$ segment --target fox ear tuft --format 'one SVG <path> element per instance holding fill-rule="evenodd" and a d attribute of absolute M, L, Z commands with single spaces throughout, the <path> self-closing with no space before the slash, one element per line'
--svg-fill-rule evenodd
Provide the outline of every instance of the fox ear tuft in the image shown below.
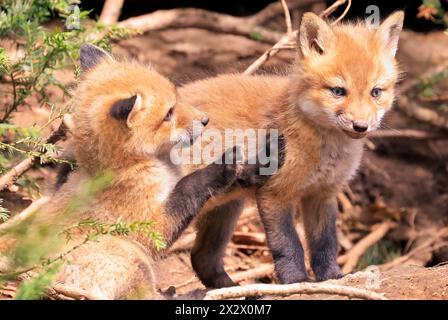
<path fill-rule="evenodd" d="M 385 45 L 386 50 L 388 50 L 392 56 L 395 56 L 398 47 L 399 35 L 402 30 L 404 21 L 404 11 L 399 11 L 390 15 L 380 26 L 378 31 Z"/>
<path fill-rule="evenodd" d="M 304 14 L 300 25 L 298 39 L 298 43 L 299 49 L 303 57 L 306 57 L 313 53 L 324 54 L 328 49 L 332 40 L 333 40 L 334 34 L 329 25 L 324 20 L 313 13 L 308 12 Z"/>
<path fill-rule="evenodd" d="M 81 70 L 83 73 L 94 67 L 98 64 L 104 59 L 108 59 L 113 60 L 112 56 L 108 53 L 102 49 L 93 45 L 89 44 L 83 44 L 80 49 L 80 58 Z"/>
<path fill-rule="evenodd" d="M 126 121 L 127 126 L 131 128 L 131 122 L 130 120 L 132 116 L 131 113 L 134 113 L 141 109 L 141 97 L 138 93 L 129 98 L 122 99 L 118 101 L 113 104 L 110 110 L 110 115 L 114 118 L 121 121 Z"/>

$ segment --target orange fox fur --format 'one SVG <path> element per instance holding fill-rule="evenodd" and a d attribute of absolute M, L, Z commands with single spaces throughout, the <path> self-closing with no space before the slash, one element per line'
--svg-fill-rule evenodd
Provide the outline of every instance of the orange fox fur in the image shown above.
<path fill-rule="evenodd" d="M 363 23 L 349 23 L 332 26 L 314 14 L 306 13 L 301 22 L 298 41 L 299 55 L 291 73 L 287 76 L 274 76 L 262 75 L 250 76 L 237 74 L 220 76 L 195 82 L 180 89 L 182 99 L 208 114 L 210 120 L 209 127 L 221 130 L 228 128 L 276 128 L 286 138 L 285 164 L 266 184 L 255 192 L 260 213 L 267 235 L 267 240 L 274 257 L 278 278 L 285 283 L 298 282 L 308 278 L 303 260 L 303 250 L 294 228 L 292 213 L 294 209 L 302 211 L 306 235 L 311 253 L 311 264 L 317 280 L 341 277 L 342 274 L 336 262 L 337 244 L 335 225 L 336 212 L 335 197 L 342 187 L 356 172 L 361 160 L 364 136 L 379 127 L 382 117 L 393 104 L 399 72 L 395 54 L 404 16 L 402 11 L 389 16 L 378 29 Z M 222 255 L 240 210 L 239 199 L 245 196 L 235 192 L 226 196 L 227 205 L 213 209 L 220 201 L 215 198 L 213 204 L 206 207 L 210 213 L 202 215 L 198 225 L 198 236 L 192 254 L 192 265 L 205 285 L 213 287 L 229 286 L 234 284 L 223 269 Z"/>
<path fill-rule="evenodd" d="M 33 227 L 45 225 L 54 233 L 52 239 L 64 244 L 63 236 L 58 233 L 88 218 L 111 224 L 120 221 L 137 222 L 148 221 L 155 222 L 155 231 L 159 232 L 167 244 L 171 244 L 189 219 L 182 210 L 194 208 L 192 196 L 197 198 L 201 182 L 207 196 L 216 187 L 233 183 L 234 166 L 207 167 L 216 171 L 206 171 L 204 176 L 194 175 L 200 178 L 186 204 L 173 202 L 180 208 L 169 207 L 176 212 L 167 212 L 168 198 L 173 190 L 181 193 L 185 191 L 174 189 L 180 178 L 179 170 L 167 160 L 172 145 L 177 141 L 194 139 L 191 128 L 194 119 L 205 124 L 208 120 L 203 113 L 179 100 L 174 85 L 152 68 L 135 63 L 116 61 L 104 52 L 92 46 L 86 46 L 81 51 L 81 65 L 86 65 L 82 78 L 74 94 L 75 104 L 72 133 L 76 156 L 80 167 L 55 194 L 49 204 L 40 210 L 33 221 Z M 102 299 L 115 299 L 133 296 L 155 297 L 152 269 L 153 258 L 159 253 L 147 235 L 139 233 L 124 237 L 102 236 L 96 241 L 89 241 L 67 255 L 68 262 L 59 272 L 56 280 L 67 286 L 86 290 L 89 294 Z M 68 210 L 82 193 L 86 183 L 94 177 L 102 174 L 105 170 L 111 171 L 113 175 L 112 181 L 85 203 L 78 204 L 72 211 Z M 74 233 L 74 239 L 66 245 L 61 245 L 56 252 L 63 253 L 83 242 L 85 235 L 82 231 Z M 207 181 L 215 174 L 221 180 L 221 169 L 223 181 Z M 0 249 L 4 252 L 13 243 L 9 240 Z M 187 181 L 183 178 L 179 183 Z"/>

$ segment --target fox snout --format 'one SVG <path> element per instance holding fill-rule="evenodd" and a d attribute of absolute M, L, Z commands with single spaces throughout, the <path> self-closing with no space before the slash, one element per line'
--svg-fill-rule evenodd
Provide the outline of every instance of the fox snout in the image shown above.
<path fill-rule="evenodd" d="M 337 113 L 337 125 L 348 135 L 352 138 L 358 139 L 364 137 L 367 133 L 367 132 L 372 130 L 377 127 L 376 120 L 369 121 L 362 119 L 352 119 L 344 113 Z"/>

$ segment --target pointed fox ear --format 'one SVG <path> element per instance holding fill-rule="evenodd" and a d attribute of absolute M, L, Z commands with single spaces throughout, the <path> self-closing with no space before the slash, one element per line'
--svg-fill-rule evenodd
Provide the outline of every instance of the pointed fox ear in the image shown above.
<path fill-rule="evenodd" d="M 390 15 L 380 26 L 378 31 L 383 42 L 385 46 L 386 50 L 388 50 L 392 56 L 395 56 L 397 50 L 399 38 L 400 33 L 403 27 L 404 19 L 404 11 L 399 11 Z"/>
<path fill-rule="evenodd" d="M 313 53 L 324 54 L 328 49 L 332 42 L 334 38 L 334 34 L 329 25 L 324 20 L 313 13 L 305 13 L 302 18 L 299 30 L 298 41 L 299 49 L 303 57 L 306 57 Z"/>
<path fill-rule="evenodd" d="M 112 56 L 108 53 L 102 49 L 93 45 L 89 44 L 83 44 L 80 49 L 80 59 L 81 69 L 82 73 L 83 73 L 94 67 L 104 59 L 108 59 L 113 60 Z"/>
<path fill-rule="evenodd" d="M 114 118 L 121 121 L 126 121 L 127 127 L 132 127 L 132 120 L 137 113 L 142 109 L 142 99 L 140 95 L 136 94 L 129 98 L 119 100 L 113 104 L 110 110 L 110 115 Z"/>

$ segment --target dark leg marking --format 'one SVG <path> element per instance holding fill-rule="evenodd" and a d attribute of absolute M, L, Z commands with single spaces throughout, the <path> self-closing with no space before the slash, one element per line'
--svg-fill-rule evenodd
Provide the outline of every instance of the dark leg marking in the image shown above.
<path fill-rule="evenodd" d="M 230 239 L 239 216 L 240 216 L 243 206 L 243 200 L 235 200 L 202 215 L 201 219 L 198 223 L 198 232 L 191 255 L 191 260 L 193 268 L 204 285 L 208 287 L 216 288 L 232 286 L 235 284 L 224 270 L 223 258 L 226 246 Z"/>
<path fill-rule="evenodd" d="M 344 276 L 336 261 L 338 249 L 338 242 L 336 234 L 336 227 L 337 207 L 334 199 L 330 200 L 310 197 L 303 200 L 303 211 L 306 235 L 311 253 L 311 265 L 316 277 L 316 281 L 322 281 L 330 279 L 336 279 Z"/>
<path fill-rule="evenodd" d="M 271 249 L 275 265 L 275 269 L 280 282 L 285 284 L 306 281 L 308 278 L 304 262 L 304 252 L 295 228 L 295 223 L 293 217 L 293 212 L 292 208 L 273 209 L 263 205 L 259 199 L 258 204 L 259 211 L 265 229 L 269 248 Z"/>

